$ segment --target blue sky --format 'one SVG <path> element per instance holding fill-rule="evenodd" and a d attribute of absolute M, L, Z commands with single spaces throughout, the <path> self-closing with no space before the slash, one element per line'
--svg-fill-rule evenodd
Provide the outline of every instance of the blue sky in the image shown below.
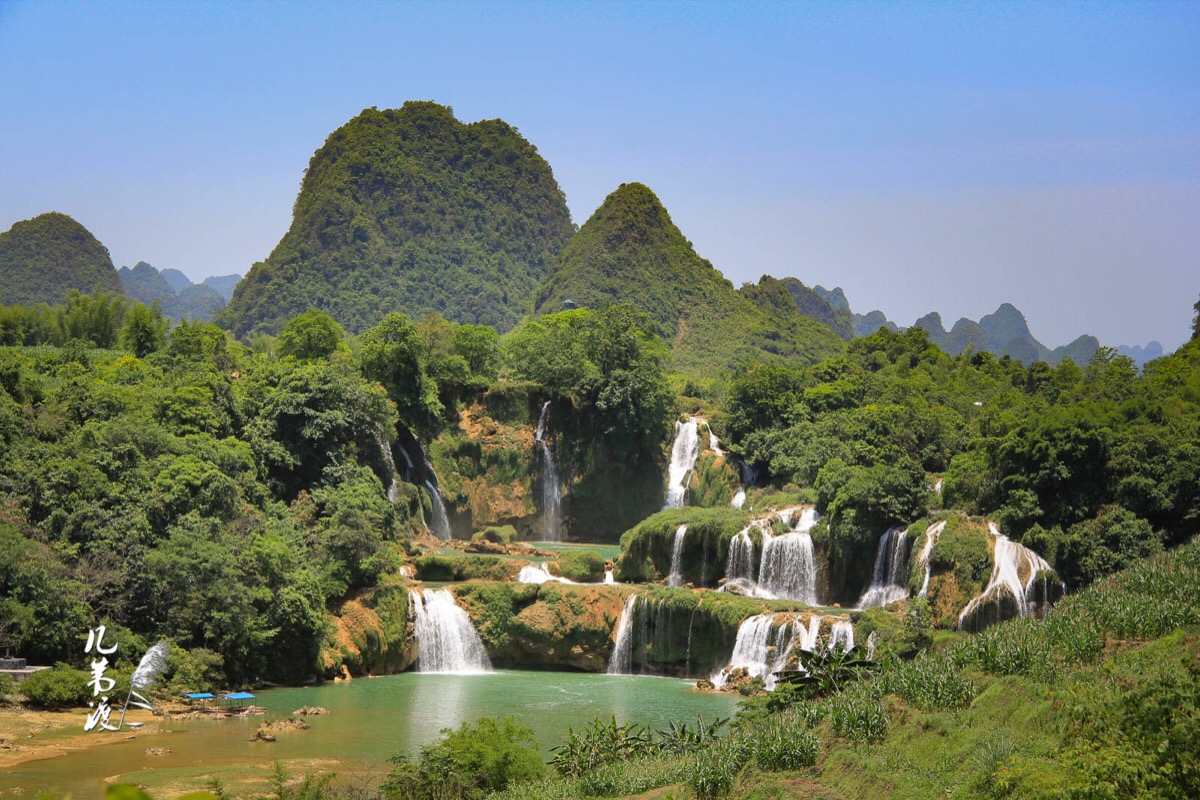
<path fill-rule="evenodd" d="M 844 289 L 856 311 L 880 308 L 902 325 L 937 309 L 948 326 L 961 315 L 977 319 L 1008 300 L 1025 312 L 1034 334 L 1052 347 L 1087 332 L 1110 344 L 1184 341 L 1200 286 L 1200 3 L 340 3 L 65 3 L 0 1 L 0 230 L 49 209 L 72 214 L 108 246 L 118 267 L 142 260 L 200 277 L 243 271 L 267 255 L 286 230 L 304 167 L 327 135 L 366 106 L 395 107 L 412 98 L 448 103 L 463 121 L 500 117 L 519 128 L 550 162 L 579 225 L 621 181 L 643 181 L 659 195 L 684 233 L 736 285 L 766 273 Z"/>

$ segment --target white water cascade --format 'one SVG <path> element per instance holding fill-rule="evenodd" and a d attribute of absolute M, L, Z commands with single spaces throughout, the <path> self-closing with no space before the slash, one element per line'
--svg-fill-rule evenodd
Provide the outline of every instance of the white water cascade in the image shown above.
<path fill-rule="evenodd" d="M 427 480 L 425 484 L 430 493 L 433 512 L 433 531 L 440 539 L 447 540 L 451 538 L 451 531 L 447 513 L 443 501 L 437 488 L 432 482 Z"/>
<path fill-rule="evenodd" d="M 828 647 L 831 650 L 839 646 L 845 653 L 854 647 L 855 641 L 853 625 L 849 620 L 838 620 L 832 625 Z"/>
<path fill-rule="evenodd" d="M 390 482 L 387 491 L 388 500 L 394 503 L 399 495 L 399 487 L 396 467 L 390 444 L 386 440 L 382 426 L 377 424 L 374 434 L 377 446 L 386 464 Z"/>
<path fill-rule="evenodd" d="M 757 593 L 761 596 L 800 601 L 812 605 L 817 604 L 816 589 L 817 570 L 812 540 L 809 532 L 819 518 L 814 508 L 807 508 L 791 531 L 776 537 L 764 530 Z"/>
<path fill-rule="evenodd" d="M 706 419 L 698 418 L 708 426 L 709 439 L 709 449 L 713 451 L 718 457 L 724 457 L 726 454 L 720 446 L 719 439 L 708 424 Z"/>
<path fill-rule="evenodd" d="M 753 582 L 757 574 L 755 566 L 755 546 L 748 526 L 742 530 L 731 539 L 728 548 L 726 571 L 726 576 L 729 581 L 741 580 Z"/>
<path fill-rule="evenodd" d="M 673 541 L 670 571 L 667 581 L 667 586 L 676 587 L 682 586 L 684 582 L 682 572 L 682 552 L 687 530 L 687 524 L 678 526 Z"/>
<path fill-rule="evenodd" d="M 634 633 L 633 629 L 638 597 L 635 593 L 628 598 L 619 619 L 612 653 L 607 666 L 607 674 L 630 674 L 632 670 L 632 658 L 634 642 Z"/>
<path fill-rule="evenodd" d="M 886 605 L 907 598 L 909 543 L 907 539 L 907 529 L 891 528 L 881 537 L 877 553 L 872 582 L 867 590 L 859 600 L 858 607 L 863 609 Z"/>
<path fill-rule="evenodd" d="M 959 631 L 968 628 L 978 629 L 1006 617 L 1005 598 L 1012 602 L 1017 617 L 1029 616 L 1036 608 L 1033 597 L 1034 581 L 1039 572 L 1053 572 L 1052 567 L 1035 552 L 1001 534 L 993 523 L 989 523 L 989 530 L 994 539 L 993 568 L 987 585 L 981 594 L 972 599 L 960 615 L 958 622 Z"/>
<path fill-rule="evenodd" d="M 746 493 L 744 487 L 739 487 L 733 496 L 730 504 L 732 508 L 740 509 L 743 507 L 746 499 Z"/>
<path fill-rule="evenodd" d="M 924 570 L 924 574 L 922 586 L 918 593 L 918 598 L 926 598 L 931 577 L 931 571 L 930 560 L 934 546 L 946 524 L 946 521 L 939 521 L 928 527 L 924 544 L 916 558 L 917 564 Z"/>
<path fill-rule="evenodd" d="M 606 570 L 604 574 L 603 585 L 616 585 L 617 583 L 614 577 L 614 571 L 610 569 Z"/>
<path fill-rule="evenodd" d="M 542 479 L 542 508 L 544 528 L 543 536 L 545 541 L 558 542 L 563 540 L 561 508 L 561 484 L 551 450 L 545 439 L 546 422 L 551 402 L 547 400 L 542 407 L 535 433 L 535 442 L 540 445 L 543 458 L 544 469 Z"/>
<path fill-rule="evenodd" d="M 553 575 L 549 570 L 547 564 L 543 562 L 541 565 L 528 564 L 520 569 L 517 578 L 517 582 L 521 583 L 536 584 L 540 584 L 548 582 L 556 582 L 566 584 L 575 584 L 576 582 L 559 576 Z"/>
<path fill-rule="evenodd" d="M 420 592 L 413 590 L 409 592 L 414 621 L 414 634 L 418 651 L 416 666 L 418 672 L 433 673 L 482 673 L 491 671 L 491 664 L 484 647 L 468 615 L 456 602 L 451 591 L 426 589 Z"/>
<path fill-rule="evenodd" d="M 425 469 L 432 478 L 424 482 L 430 493 L 433 512 L 433 531 L 441 540 L 448 540 L 453 537 L 447 512 L 438 487 L 439 482 L 433 466 L 422 444 L 421 449 Z"/>
<path fill-rule="evenodd" d="M 776 684 L 774 673 L 784 669 L 793 651 L 798 648 L 811 651 L 816 645 L 821 617 L 815 615 L 811 617 L 806 628 L 796 617 L 780 620 L 774 614 L 760 614 L 748 618 L 741 623 L 728 665 L 709 678 L 716 689 L 725 687 L 733 670 L 744 669 L 749 677 L 762 677 L 765 690 L 772 691 Z"/>
<path fill-rule="evenodd" d="M 676 422 L 674 440 L 671 452 L 671 459 L 668 472 L 668 482 L 665 508 L 683 508 L 686 497 L 688 480 L 694 468 L 699 455 L 698 422 L 696 418 L 691 418 L 685 423 Z"/>

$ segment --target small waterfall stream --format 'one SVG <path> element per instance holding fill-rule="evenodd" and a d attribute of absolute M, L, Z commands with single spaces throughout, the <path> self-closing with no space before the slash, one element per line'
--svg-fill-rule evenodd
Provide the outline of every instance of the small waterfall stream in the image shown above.
<path fill-rule="evenodd" d="M 521 583 L 536 584 L 540 584 L 548 582 L 556 582 L 566 584 L 575 584 L 576 582 L 559 576 L 553 575 L 549 570 L 547 564 L 543 562 L 540 565 L 528 564 L 520 569 L 517 578 L 517 582 Z"/>
<path fill-rule="evenodd" d="M 387 473 L 390 477 L 387 493 L 388 501 L 395 503 L 399 495 L 399 488 L 397 471 L 391 447 L 387 440 L 381 425 L 377 425 L 374 434 L 376 444 L 387 467 Z"/>
<path fill-rule="evenodd" d="M 798 617 L 779 619 L 776 615 L 767 613 L 752 616 L 741 623 L 728 665 L 709 678 L 715 688 L 720 689 L 726 686 L 733 670 L 744 669 L 750 678 L 762 677 L 765 690 L 772 691 L 777 683 L 773 674 L 786 668 L 788 661 L 795 649 L 814 650 L 818 644 L 820 617 L 816 615 L 811 616 L 807 626 L 802 625 Z"/>
<path fill-rule="evenodd" d="M 688 480 L 694 468 L 699 455 L 698 422 L 696 418 L 691 418 L 685 423 L 676 422 L 675 433 L 668 472 L 668 482 L 665 508 L 682 508 L 685 504 Z"/>
<path fill-rule="evenodd" d="M 452 538 L 452 532 L 447 512 L 438 487 L 440 481 L 423 445 L 421 445 L 422 459 L 430 479 L 424 482 L 426 487 L 430 492 L 433 515 L 433 531 L 440 539 L 445 540 Z"/>
<path fill-rule="evenodd" d="M 750 526 L 737 533 L 730 541 L 727 556 L 726 577 L 730 580 L 738 580 L 753 581 L 757 574 L 755 566 L 755 546 L 750 534 Z"/>
<path fill-rule="evenodd" d="M 922 586 L 918 593 L 918 598 L 926 598 L 931 577 L 931 569 L 930 560 L 934 546 L 946 524 L 946 521 L 940 521 L 928 526 L 924 543 L 916 558 L 917 564 L 924 570 L 924 574 Z"/>
<path fill-rule="evenodd" d="M 463 673 L 491 672 L 491 664 L 484 647 L 468 615 L 457 603 L 449 590 L 425 589 L 421 591 L 410 590 L 409 594 L 414 622 L 414 634 L 418 651 L 416 666 L 418 672 Z"/>
<path fill-rule="evenodd" d="M 535 433 L 535 440 L 540 446 L 543 458 L 542 495 L 542 507 L 544 530 L 543 534 L 545 541 L 558 542 L 563 540 L 561 509 L 561 485 L 552 453 L 545 439 L 546 423 L 551 401 L 546 401 L 542 407 Z"/>
<path fill-rule="evenodd" d="M 633 594 L 627 599 L 618 623 L 613 650 L 608 663 L 607 674 L 630 674 L 632 670 L 632 657 L 634 645 L 634 630 L 637 603 L 639 599 L 637 595 Z"/>
<path fill-rule="evenodd" d="M 746 493 L 744 487 L 739 487 L 732 497 L 730 505 L 734 508 L 741 509 L 744 505 L 746 498 Z"/>
<path fill-rule="evenodd" d="M 681 564 L 683 547 L 687 531 L 687 525 L 685 524 L 679 526 L 675 533 L 673 542 L 670 569 L 667 581 L 667 585 L 673 587 L 678 587 L 683 585 L 682 565 Z"/>
<path fill-rule="evenodd" d="M 849 651 L 854 647 L 855 641 L 854 631 L 852 623 L 848 620 L 838 620 L 832 625 L 828 647 L 832 649 L 840 646 L 843 651 Z"/>
<path fill-rule="evenodd" d="M 1037 608 L 1034 599 L 1034 583 L 1038 572 L 1053 572 L 1052 567 L 1035 552 L 1001 534 L 994 523 L 988 523 L 989 529 L 994 541 L 993 568 L 987 585 L 981 594 L 972 599 L 960 615 L 958 622 L 959 630 L 978 629 L 1011 616 L 1011 610 L 1019 617 L 1030 616 Z"/>
<path fill-rule="evenodd" d="M 907 538 L 907 529 L 891 528 L 885 532 L 879 543 L 872 581 L 869 587 L 859 600 L 858 607 L 863 609 L 880 606 L 884 606 L 908 597 L 908 561 L 910 545 Z"/>
<path fill-rule="evenodd" d="M 816 589 L 816 563 L 812 540 L 808 532 L 819 518 L 814 508 L 807 508 L 792 531 L 778 536 L 773 536 L 764 530 L 757 592 L 763 596 L 800 601 L 812 605 L 817 604 Z"/>
<path fill-rule="evenodd" d="M 433 482 L 426 480 L 425 485 L 430 493 L 433 512 L 433 531 L 440 539 L 447 540 L 451 538 L 451 530 L 446 509 L 439 491 Z"/>

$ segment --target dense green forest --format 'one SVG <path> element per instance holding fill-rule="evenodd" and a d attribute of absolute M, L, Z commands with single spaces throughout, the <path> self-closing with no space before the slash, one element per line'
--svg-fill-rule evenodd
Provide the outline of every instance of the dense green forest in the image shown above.
<path fill-rule="evenodd" d="M 498 119 L 465 124 L 455 119 L 450 108 L 430 102 L 407 102 L 401 109 L 366 110 L 333 133 L 311 159 L 296 201 L 292 226 L 266 260 L 252 267 L 219 320 L 241 336 L 255 330 L 276 334 L 288 319 L 315 304 L 356 333 L 378 322 L 382 311 L 400 311 L 417 317 L 434 310 L 452 322 L 488 324 L 507 331 L 525 314 L 527 300 L 545 275 L 548 263 L 574 232 L 565 200 L 548 164 L 515 128 Z"/>

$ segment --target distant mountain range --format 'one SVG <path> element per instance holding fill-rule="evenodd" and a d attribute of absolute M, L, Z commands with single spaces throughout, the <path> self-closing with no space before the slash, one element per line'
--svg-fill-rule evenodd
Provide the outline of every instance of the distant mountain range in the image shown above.
<path fill-rule="evenodd" d="M 195 284 L 183 273 L 174 269 L 159 270 L 145 262 L 140 262 L 132 268 L 123 267 L 118 271 L 126 295 L 147 304 L 158 302 L 164 315 L 171 320 L 209 320 L 217 311 L 224 308 L 241 276 L 231 275 L 206 278 L 201 284 Z"/>
<path fill-rule="evenodd" d="M 393 310 L 416 316 L 435 310 L 452 322 L 489 324 L 504 332 L 528 317 L 574 307 L 629 302 L 650 316 L 671 349 L 673 368 L 698 376 L 758 359 L 804 366 L 839 354 L 850 340 L 884 329 L 901 330 L 879 310 L 856 314 L 841 287 L 808 286 L 795 277 L 765 277 L 737 288 L 696 252 L 652 190 L 641 183 L 622 183 L 577 231 L 549 164 L 515 128 L 499 119 L 464 124 L 445 106 L 421 100 L 390 110 L 367 109 L 333 132 L 312 157 L 295 204 L 291 226 L 266 260 L 251 267 L 245 279 L 230 274 L 195 284 L 177 269 L 159 270 L 144 262 L 116 271 L 104 246 L 74 219 L 59 213 L 44 214 L 0 234 L 0 304 L 61 303 L 68 290 L 117 292 L 160 307 L 169 319 L 211 319 L 243 336 L 256 332 L 277 333 L 288 320 L 311 307 L 322 308 L 353 333 L 372 326 Z M 961 318 L 948 331 L 936 311 L 914 321 L 945 352 L 985 351 L 1027 362 L 1087 362 L 1101 344 L 1091 335 L 1052 350 L 1034 338 L 1022 313 L 1009 303 L 977 321 Z M 1117 348 L 1139 364 L 1163 354 L 1161 344 Z"/>

